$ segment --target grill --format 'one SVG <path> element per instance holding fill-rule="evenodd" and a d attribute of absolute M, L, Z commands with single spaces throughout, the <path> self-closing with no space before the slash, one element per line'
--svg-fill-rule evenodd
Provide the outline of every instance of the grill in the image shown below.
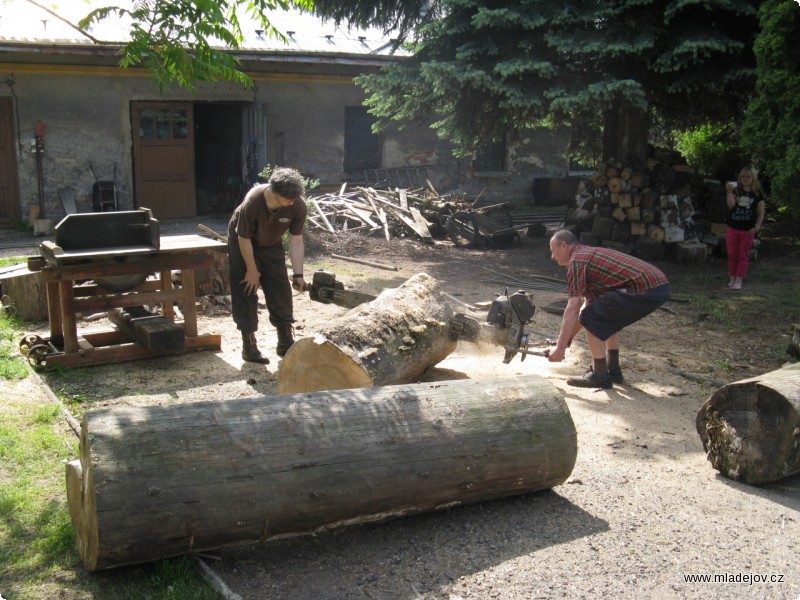
<path fill-rule="evenodd" d="M 195 269 L 211 267 L 214 261 L 212 252 L 227 250 L 222 242 L 196 235 L 160 236 L 159 223 L 148 208 L 132 211 L 70 214 L 57 224 L 53 242 L 43 242 L 40 247 L 41 256 L 28 258 L 28 269 L 38 272 L 47 289 L 50 337 L 24 336 L 19 348 L 35 368 L 85 366 L 207 349 L 220 350 L 220 335 L 198 335 L 195 307 Z M 79 316 L 106 311 L 114 327 L 108 330 L 78 331 Z M 172 284 L 172 271 L 180 271 L 181 288 Z"/>

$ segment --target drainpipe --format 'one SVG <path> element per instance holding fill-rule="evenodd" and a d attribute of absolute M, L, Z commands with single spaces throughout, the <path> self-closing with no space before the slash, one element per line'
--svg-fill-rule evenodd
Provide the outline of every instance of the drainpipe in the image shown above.
<path fill-rule="evenodd" d="M 43 165 L 44 137 L 45 125 L 43 121 L 37 120 L 34 124 L 34 129 L 37 173 L 38 192 L 39 212 L 39 218 L 44 220 L 45 216 L 44 184 L 43 177 Z"/>

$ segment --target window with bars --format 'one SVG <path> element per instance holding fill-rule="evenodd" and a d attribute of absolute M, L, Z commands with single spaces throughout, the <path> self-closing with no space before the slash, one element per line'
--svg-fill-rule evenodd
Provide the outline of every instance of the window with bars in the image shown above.
<path fill-rule="evenodd" d="M 476 150 L 472 164 L 474 172 L 502 172 L 506 170 L 506 145 L 505 140 L 483 145 Z"/>

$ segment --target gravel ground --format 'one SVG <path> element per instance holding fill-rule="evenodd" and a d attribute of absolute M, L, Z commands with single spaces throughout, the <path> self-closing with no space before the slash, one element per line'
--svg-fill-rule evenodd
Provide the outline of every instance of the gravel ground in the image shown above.
<path fill-rule="evenodd" d="M 781 367 L 758 360 L 758 340 L 749 339 L 748 356 L 730 332 L 706 330 L 701 319 L 682 305 L 674 305 L 676 315 L 659 311 L 627 330 L 622 344 L 626 383 L 604 391 L 568 387 L 564 379 L 582 371 L 589 357 L 583 344 L 573 349 L 565 363 L 551 364 L 539 356 L 502 364 L 502 348 L 490 352 L 462 342 L 454 353 L 426 375 L 426 380 L 494 377 L 504 374 L 540 374 L 562 392 L 578 431 L 578 459 L 570 479 L 551 490 L 321 533 L 218 550 L 202 558 L 233 597 L 254 600 L 360 599 L 385 600 L 579 598 L 800 598 L 800 475 L 757 488 L 720 477 L 705 458 L 694 424 L 697 410 L 716 387 L 683 379 L 670 366 L 694 371 L 738 352 L 740 368 L 727 377 L 734 381 Z M 93 398 L 95 406 L 221 400 L 274 394 L 278 360 L 274 355 L 275 333 L 264 325 L 258 338 L 273 362 L 265 367 L 240 361 L 241 343 L 227 314 L 200 318 L 200 331 L 223 333 L 222 351 L 95 367 L 91 379 L 60 372 L 43 376 L 50 387 Z M 478 280 L 481 267 L 504 271 L 525 269 L 549 276 L 563 275 L 549 259 L 545 240 L 526 239 L 514 250 L 481 253 L 398 240 L 389 245 L 360 240 L 325 250 L 397 265 L 395 273 L 318 257 L 309 259 L 338 273 L 347 286 L 372 292 L 425 270 L 442 281 L 447 291 L 467 302 L 490 299 L 499 285 Z M 305 296 L 297 298 L 298 335 L 311 335 L 316 323 L 345 309 L 313 304 Z M 537 310 L 532 329 L 556 336 L 560 318 Z M 185 222 L 170 228 L 174 233 L 193 233 L 197 223 Z M 718 578 L 714 584 L 688 580 L 699 574 Z M 198 220 L 221 232 L 225 221 Z M 712 276 L 724 277 L 724 265 L 710 265 Z M 540 305 L 557 298 L 544 293 L 536 296 Z"/>

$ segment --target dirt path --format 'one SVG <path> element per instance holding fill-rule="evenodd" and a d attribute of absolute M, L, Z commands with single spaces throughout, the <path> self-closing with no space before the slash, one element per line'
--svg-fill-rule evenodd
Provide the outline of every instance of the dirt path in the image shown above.
<path fill-rule="evenodd" d="M 248 600 L 385 599 L 676 598 L 800 598 L 800 476 L 756 489 L 719 477 L 706 460 L 694 424 L 697 409 L 717 387 L 681 378 L 676 369 L 733 381 L 780 367 L 762 351 L 765 341 L 754 334 L 731 341 L 729 332 L 707 326 L 705 317 L 694 309 L 670 303 L 673 312 L 659 311 L 624 332 L 622 358 L 627 383 L 605 391 L 568 387 L 565 378 L 583 372 L 589 358 L 585 345 L 576 343 L 563 364 L 552 364 L 537 356 L 502 364 L 502 349 L 460 343 L 455 353 L 425 375 L 428 380 L 538 373 L 563 392 L 578 431 L 578 460 L 570 480 L 553 490 L 321 534 L 217 551 L 207 562 L 233 592 Z M 258 340 L 274 362 L 266 366 L 241 363 L 239 338 L 227 314 L 200 318 L 200 331 L 223 333 L 223 351 L 96 367 L 90 381 L 74 373 L 48 375 L 49 386 L 94 399 L 94 406 L 217 400 L 273 394 L 276 380 L 275 333 L 264 321 Z M 421 270 L 439 278 L 447 292 L 468 303 L 491 299 L 511 276 L 529 273 L 563 278 L 563 272 L 550 260 L 545 239 L 526 239 L 513 250 L 480 252 L 444 247 L 431 248 L 411 242 L 357 239 L 312 250 L 309 263 L 332 270 L 345 285 L 369 292 L 396 285 Z M 312 303 L 305 297 L 297 297 L 298 335 L 312 335 L 315 324 L 345 309 Z M 531 330 L 557 337 L 559 316 L 537 310 Z M 396 265 L 399 271 L 388 271 L 326 258 L 331 252 Z M 704 574 L 728 579 L 729 583 L 695 583 L 686 577 Z M 539 307 L 564 297 L 553 292 L 535 292 Z M 722 282 L 724 264 L 700 266 Z M 671 279 L 676 265 L 663 263 Z"/>

